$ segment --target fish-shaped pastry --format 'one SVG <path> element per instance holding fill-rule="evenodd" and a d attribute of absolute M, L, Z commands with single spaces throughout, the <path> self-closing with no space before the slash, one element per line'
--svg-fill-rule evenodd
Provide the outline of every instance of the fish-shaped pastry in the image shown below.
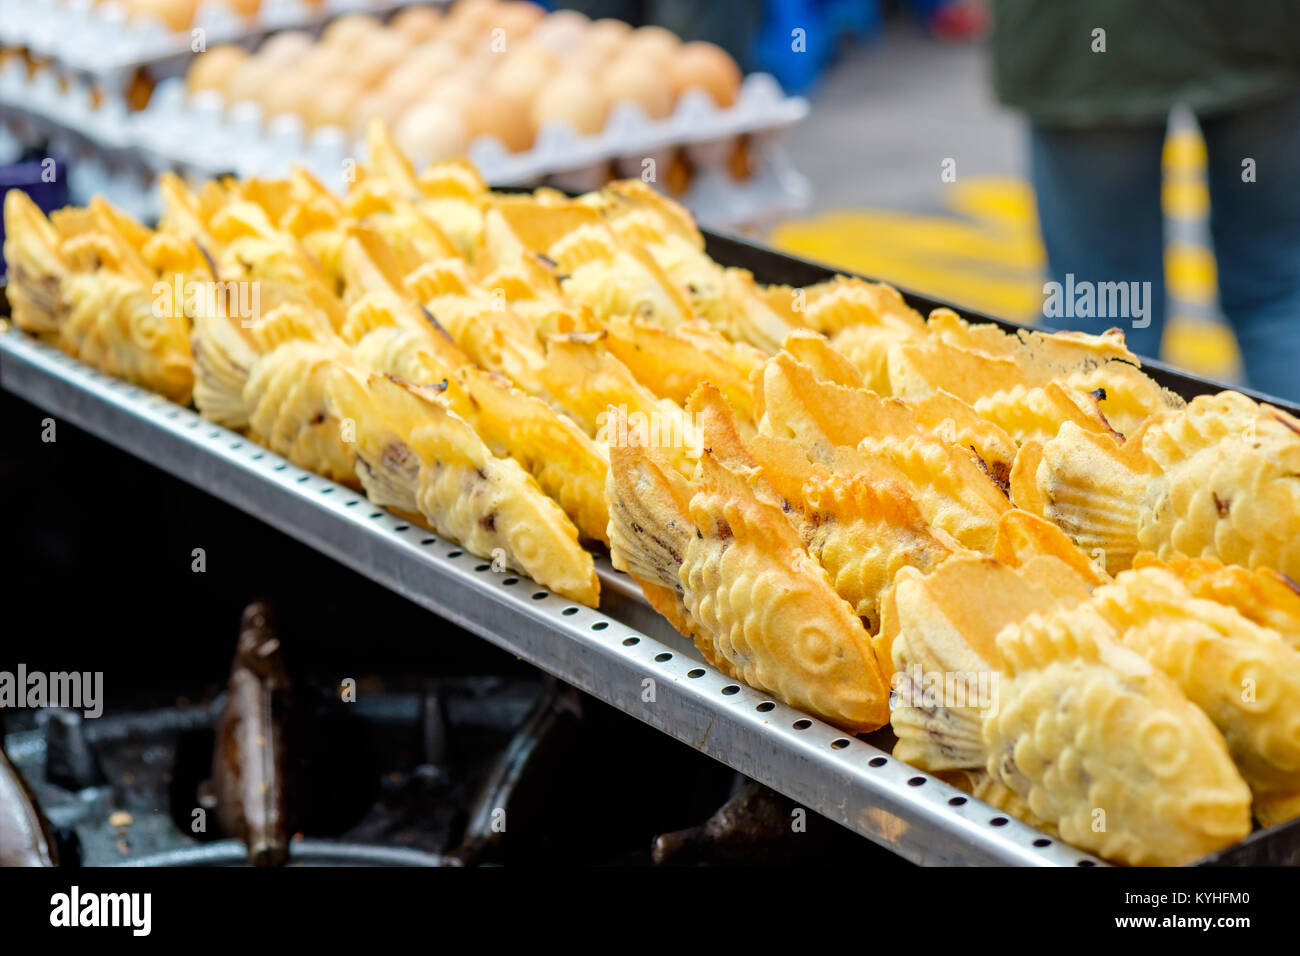
<path fill-rule="evenodd" d="M 1186 404 L 1182 398 L 1162 387 L 1142 370 L 1140 359 L 1126 348 L 1122 332 L 1114 329 L 1100 335 L 1072 332 L 1044 332 L 1024 329 L 1008 332 L 991 323 L 968 323 L 950 309 L 942 308 L 932 311 L 926 326 L 932 340 L 990 355 L 1010 358 L 1023 370 L 1031 387 L 1042 387 L 1054 381 L 1076 398 L 1095 397 L 1097 410 L 1106 417 L 1109 424 L 1123 434 L 1129 434 L 1151 415 Z"/>
<path fill-rule="evenodd" d="M 474 554 L 490 559 L 498 548 L 506 563 L 559 594 L 595 607 L 599 599 L 599 585 L 591 555 L 580 547 L 578 531 L 558 505 L 543 493 L 535 480 L 513 459 L 495 457 L 470 425 L 449 408 L 437 388 L 402 383 L 377 373 L 365 373 L 343 362 L 330 369 L 329 406 L 333 416 L 355 422 L 356 472 L 373 503 L 421 515 L 436 532 L 457 541 Z"/>
<path fill-rule="evenodd" d="M 454 161 L 432 165 L 417 174 L 409 160 L 397 146 L 387 125 L 378 118 L 371 120 L 366 132 L 366 162 L 356 169 L 357 179 L 356 186 L 371 189 L 378 193 L 388 190 L 395 196 L 410 200 L 421 215 L 434 225 L 440 234 L 451 240 L 460 256 L 472 258 L 480 243 L 483 229 L 483 213 L 488 195 L 487 186 L 472 165 L 465 161 Z"/>
<path fill-rule="evenodd" d="M 438 387 L 450 408 L 471 424 L 495 455 L 513 458 L 536 478 L 543 490 L 561 505 L 578 526 L 584 538 L 605 542 L 609 514 L 604 482 L 608 467 L 607 451 L 565 415 L 519 389 L 503 376 L 474 366 L 439 327 L 435 327 L 412 301 L 374 292 L 357 301 L 350 310 L 341 335 L 362 363 L 372 369 L 412 384 Z"/>
<path fill-rule="evenodd" d="M 944 771 L 983 767 L 979 724 L 983 711 L 996 710 L 1001 659 L 995 641 L 1002 628 L 1024 620 L 1030 615 L 1084 602 L 1091 594 L 1090 582 L 1074 569 L 1070 558 L 1055 548 L 1026 548 L 1009 539 L 1022 532 L 1022 519 L 1041 520 L 1009 511 L 999 526 L 999 551 L 1012 551 L 1019 566 L 976 553 L 959 554 L 928 571 L 913 566 L 899 570 L 881 603 L 881 628 L 872 641 L 878 658 L 898 693 L 890 717 L 898 741 L 894 755 L 925 770 Z M 927 675 L 939 675 L 969 696 L 969 703 L 947 700 L 942 707 L 924 698 Z"/>
<path fill-rule="evenodd" d="M 638 380 L 658 396 L 683 404 L 705 379 L 721 390 L 743 430 L 749 435 L 755 431 L 753 391 L 749 380 L 767 357 L 750 346 L 730 341 L 699 319 L 687 322 L 671 330 L 643 319 L 616 316 L 605 323 L 603 343 L 610 353 L 626 366 Z"/>
<path fill-rule="evenodd" d="M 759 434 L 795 439 L 811 460 L 837 470 L 886 469 L 914 494 L 928 523 L 950 534 L 964 547 L 980 550 L 991 549 L 999 516 L 1009 508 L 1009 502 L 993 477 L 996 471 L 986 466 L 975 452 L 956 443 L 960 433 L 955 425 L 951 429 L 925 427 L 906 403 L 861 389 L 818 380 L 811 369 L 787 353 L 778 353 L 763 368 L 761 382 L 763 397 Z"/>
<path fill-rule="evenodd" d="M 1161 568 L 1175 575 L 1193 596 L 1210 600 L 1233 609 L 1255 624 L 1274 631 L 1296 650 L 1300 650 L 1300 587 L 1286 576 L 1267 568 L 1248 569 L 1211 559 L 1178 558 L 1162 561 L 1147 553 L 1140 553 L 1133 561 L 1133 569 Z"/>
<path fill-rule="evenodd" d="M 1088 588 L 1063 564 L 1055 566 L 1056 588 L 1028 582 L 1022 573 L 988 557 L 961 555 L 927 576 L 908 568 L 901 572 L 887 601 L 876 652 L 893 660 L 896 700 L 890 719 L 898 738 L 896 757 L 949 778 L 964 777 L 965 789 L 990 795 L 996 804 L 1034 824 L 1056 830 L 1065 841 L 1114 861 L 1136 865 L 1182 864 L 1236 842 L 1250 832 L 1250 792 L 1233 763 L 1223 736 L 1170 678 L 1121 643 L 1119 632 L 1087 604 Z"/>
<path fill-rule="evenodd" d="M 614 316 L 632 315 L 672 328 L 692 318 L 694 310 L 686 292 L 676 283 L 643 246 L 620 241 L 603 224 L 580 225 L 543 251 L 561 272 L 564 293 L 574 301 L 589 308 L 598 320 L 606 320 Z"/>
<path fill-rule="evenodd" d="M 65 350 L 104 372 L 148 388 L 180 404 L 188 405 L 195 382 L 195 369 L 190 343 L 190 325 L 184 313 L 160 303 L 155 290 L 107 271 L 87 274 L 79 273 L 69 276 L 63 285 L 63 295 L 69 308 L 60 325 L 59 342 Z"/>
<path fill-rule="evenodd" d="M 935 309 L 926 325 L 926 340 L 904 342 L 890 348 L 887 357 L 889 394 L 916 402 L 942 388 L 952 393 L 1021 442 L 1050 439 L 1065 421 L 1094 432 L 1130 434 L 1152 415 L 1183 405 L 1182 399 L 1162 388 L 1140 370 L 1138 359 L 1124 347 L 1122 335 L 1115 331 L 1098 337 L 1077 333 L 1046 333 L 1021 330 L 1014 336 L 990 324 L 968 324 L 949 309 Z"/>
<path fill-rule="evenodd" d="M 611 552 L 613 563 L 642 583 L 651 602 L 683 633 L 692 636 L 704 657 L 726 673 L 849 730 L 864 731 L 881 726 L 888 718 L 888 690 L 862 624 L 852 607 L 836 594 L 826 572 L 807 552 L 780 508 L 760 499 L 743 479 L 727 470 L 707 451 L 702 457 L 698 483 L 682 477 L 656 447 L 611 446 Z"/>
<path fill-rule="evenodd" d="M 195 375 L 189 339 L 189 322 L 168 281 L 161 281 L 143 254 L 155 234 L 97 197 L 86 210 L 63 210 L 51 222 L 22 191 L 10 190 L 5 199 L 6 242 L 4 252 L 11 272 L 8 292 L 16 324 L 25 331 L 50 339 L 70 354 L 108 374 L 127 380 L 188 405 Z"/>
<path fill-rule="evenodd" d="M 51 337 L 57 334 L 62 317 L 68 311 L 61 284 L 71 269 L 60 249 L 60 238 L 54 227 L 37 205 L 22 190 L 10 189 L 5 193 L 4 210 L 5 240 L 3 250 L 8 272 L 7 295 L 15 325 L 30 334 Z"/>
<path fill-rule="evenodd" d="M 1269 568 L 1295 579 L 1300 571 L 1300 421 L 1279 410 L 1229 391 L 1195 398 L 1186 408 L 1161 412 L 1123 443 L 1115 436 L 1090 433 L 1066 423 L 1056 437 L 1044 443 L 1030 442 L 1021 447 L 1012 475 L 1011 492 L 1016 505 L 1054 521 L 1088 553 L 1102 553 L 1112 574 L 1129 567 L 1139 551 L 1148 551 L 1160 559 L 1205 557 L 1248 568 Z"/>
<path fill-rule="evenodd" d="M 1096 589 L 1088 604 L 1119 632 L 1121 642 L 1168 675 L 1209 717 L 1224 735 L 1230 753 L 1258 801 L 1268 802 L 1300 796 L 1300 652 L 1271 630 L 1254 623 L 1232 608 L 1193 595 L 1172 572 L 1154 566 L 1120 573 L 1112 583 Z"/>
<path fill-rule="evenodd" d="M 884 395 L 890 394 L 887 364 L 888 349 L 901 342 L 923 341 L 926 336 L 925 323 L 922 316 L 905 303 L 900 293 L 892 287 L 855 278 L 840 276 L 829 280 L 800 288 L 781 285 L 768 286 L 759 292 L 764 303 L 794 328 L 814 331 L 828 337 L 832 346 L 857 370 L 859 380 L 854 383 Z M 797 355 L 801 361 L 809 362 L 805 355 Z"/>
<path fill-rule="evenodd" d="M 877 468 L 864 459 L 859 468 L 836 471 L 809 462 L 796 442 L 759 434 L 747 442 L 741 435 L 731 409 L 718 389 L 706 382 L 687 400 L 687 412 L 698 422 L 705 447 L 726 469 L 745 478 L 759 498 L 780 508 L 800 536 L 806 551 L 824 567 L 837 594 L 851 605 L 873 634 L 880 624 L 879 602 L 900 568 L 913 566 L 927 572 L 963 548 L 948 534 L 929 525 L 909 489 L 888 468 Z"/>
<path fill-rule="evenodd" d="M 985 717 L 981 728 L 988 772 L 1021 796 L 1035 815 L 1054 824 L 1064 840 L 1109 859 L 1132 865 L 1173 865 L 1185 863 L 1241 840 L 1250 832 L 1250 790 L 1233 763 L 1224 737 L 1168 676 L 1119 642 L 1115 630 L 1089 607 L 1079 607 L 1068 613 L 1036 614 L 1003 630 L 996 639 L 1004 675 L 997 714 Z"/>
<path fill-rule="evenodd" d="M 355 456 L 355 424 L 336 415 L 328 401 L 327 388 L 333 366 L 356 363 L 346 345 L 307 310 L 289 303 L 273 309 L 251 331 L 255 354 L 241 393 L 251 437 L 297 465 L 344 484 L 356 487 Z"/>
<path fill-rule="evenodd" d="M 637 380 L 628 368 L 605 348 L 605 332 L 553 336 L 548 340 L 546 360 L 539 376 L 549 397 L 600 443 L 615 444 L 654 445 L 684 475 L 692 473 L 701 448 L 698 429 L 682 407 L 669 398 L 661 398 Z M 616 418 L 610 411 L 611 407 L 620 413 Z"/>

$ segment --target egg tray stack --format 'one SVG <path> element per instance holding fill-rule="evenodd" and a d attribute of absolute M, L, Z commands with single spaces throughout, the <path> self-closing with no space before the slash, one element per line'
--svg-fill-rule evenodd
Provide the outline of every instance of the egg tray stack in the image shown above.
<path fill-rule="evenodd" d="M 177 57 L 189 58 L 197 36 L 207 45 L 246 41 L 281 29 L 318 27 L 340 14 L 362 12 L 381 16 L 423 0 L 193 0 L 0 0 L 0 40 L 5 46 L 26 48 L 36 58 L 53 60 L 65 70 L 92 79 L 114 92 L 125 93 L 134 71 Z"/>
<path fill-rule="evenodd" d="M 13 51 L 0 65 L 0 107 L 20 144 L 50 141 L 53 152 L 82 160 L 72 166 L 74 200 L 105 193 L 142 219 L 158 215 L 152 179 L 166 169 L 197 180 L 232 173 L 243 178 L 284 175 L 294 164 L 307 167 L 332 188 L 346 190 L 348 170 L 366 158 L 359 134 L 372 114 L 392 122 L 406 151 L 424 163 L 466 153 L 489 181 L 504 185 L 551 185 L 579 191 L 596 188 L 615 175 L 661 183 L 709 226 L 753 225 L 808 205 L 810 183 L 794 169 L 777 140 L 808 113 L 807 101 L 784 95 L 772 77 L 760 73 L 744 78 L 727 53 L 709 44 L 686 44 L 658 27 L 635 31 L 616 20 L 591 21 L 569 10 L 547 16 L 533 4 L 465 0 L 444 18 L 428 7 L 398 13 L 388 26 L 369 16 L 340 17 L 317 40 L 306 31 L 283 32 L 258 44 L 209 45 L 202 54 L 150 69 L 158 84 L 123 74 L 109 96 L 104 86 Z M 671 68 L 675 49 L 694 67 Z"/>
<path fill-rule="evenodd" d="M 686 43 L 658 26 L 634 29 L 615 19 L 592 21 L 572 10 L 547 14 L 533 3 L 464 0 L 442 17 L 421 9 L 398 14 L 387 26 L 368 18 L 341 18 L 314 41 L 302 33 L 277 35 L 250 55 L 240 48 L 217 47 L 193 61 L 184 83 L 166 83 L 139 117 L 137 138 L 153 154 L 205 177 L 230 168 L 243 177 L 283 175 L 294 160 L 334 185 L 364 152 L 361 139 L 368 121 L 377 115 L 391 125 L 401 148 L 421 164 L 467 155 L 489 182 L 512 185 L 553 185 L 576 191 L 598 188 L 612 177 L 633 177 L 661 183 L 708 223 L 750 222 L 763 211 L 785 211 L 805 204 L 808 184 L 791 170 L 776 142 L 781 132 L 807 115 L 806 101 L 785 96 L 770 75 L 744 77 L 729 53 L 709 43 Z"/>
<path fill-rule="evenodd" d="M 562 122 L 542 128 L 532 149 L 513 154 L 496 138 L 482 137 L 471 143 L 466 155 L 490 183 L 517 186 L 551 185 L 576 191 L 597 187 L 613 175 L 641 176 L 648 158 L 665 171 L 679 148 L 694 171 L 679 199 L 704 223 L 717 227 L 752 222 L 762 217 L 804 208 L 810 197 L 809 181 L 795 170 L 776 141 L 782 130 L 807 115 L 806 100 L 784 97 L 770 76 L 758 73 L 747 77 L 736 105 L 720 110 L 702 91 L 687 92 L 675 113 L 663 120 L 651 120 L 635 103 L 616 104 L 603 131 L 583 136 Z M 188 100 L 178 82 L 169 80 L 158 89 L 155 103 L 135 118 L 135 141 L 164 168 L 180 168 L 202 178 L 232 172 L 243 178 L 284 175 L 293 164 L 307 167 L 329 184 L 340 184 L 349 160 L 364 159 L 364 147 L 335 126 L 308 132 L 298 117 L 285 114 L 266 122 L 262 111 L 252 102 L 229 106 L 217 96 L 204 95 Z M 727 166 L 741 136 L 745 137 L 751 174 L 737 179 Z"/>
<path fill-rule="evenodd" d="M 0 158 L 10 162 L 28 148 L 47 145 L 51 154 L 67 162 L 71 196 L 81 202 L 96 194 L 108 195 L 137 217 L 152 218 L 158 214 L 152 183 L 161 161 L 156 154 L 139 149 L 136 121 L 139 109 L 150 99 L 158 83 L 182 73 L 200 39 L 202 47 L 222 44 L 249 43 L 276 31 L 288 29 L 316 30 L 340 15 L 360 13 L 382 17 L 419 3 L 444 4 L 450 0 L 259 0 L 137 0 L 0 0 Z"/>

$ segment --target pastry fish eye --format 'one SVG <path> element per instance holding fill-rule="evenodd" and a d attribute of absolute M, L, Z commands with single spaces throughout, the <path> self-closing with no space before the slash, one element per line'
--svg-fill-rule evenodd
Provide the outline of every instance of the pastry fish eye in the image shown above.
<path fill-rule="evenodd" d="M 833 666 L 835 662 L 834 650 L 835 642 L 824 628 L 815 623 L 809 623 L 800 627 L 794 636 L 794 643 L 800 663 L 805 669 L 813 672 L 822 672 Z"/>
<path fill-rule="evenodd" d="M 166 337 L 166 329 L 164 320 L 150 312 L 137 312 L 132 315 L 130 323 L 132 337 L 142 348 L 151 349 Z"/>
<path fill-rule="evenodd" d="M 510 546 L 511 553 L 516 556 L 520 563 L 527 565 L 540 560 L 542 556 L 542 550 L 540 538 L 526 525 L 519 523 L 510 529 L 508 541 Z"/>
<path fill-rule="evenodd" d="M 1183 730 L 1170 714 L 1151 714 L 1138 729 L 1136 736 L 1138 746 L 1152 772 L 1161 778 L 1170 779 L 1178 776 L 1189 762 L 1189 748 Z"/>

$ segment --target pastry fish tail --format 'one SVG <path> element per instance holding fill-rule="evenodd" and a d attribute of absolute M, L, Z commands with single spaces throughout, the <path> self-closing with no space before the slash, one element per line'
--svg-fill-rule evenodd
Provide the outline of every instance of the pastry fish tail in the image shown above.
<path fill-rule="evenodd" d="M 1032 441 L 1023 445 L 1012 470 L 1011 497 L 1017 506 L 1055 522 L 1088 556 L 1103 559 L 1107 570 L 1111 575 L 1128 568 L 1139 549 L 1139 532 L 1147 493 L 1155 476 L 1149 463 L 1130 445 L 1122 445 L 1110 435 L 1088 432 L 1067 421 L 1054 438 L 1042 445 Z"/>
<path fill-rule="evenodd" d="M 663 614 L 685 635 L 694 630 L 681 599 L 682 586 L 679 573 L 687 546 L 697 532 L 690 517 L 689 504 L 697 488 L 676 470 L 659 449 L 650 446 L 611 442 L 607 486 L 610 503 L 608 534 L 612 562 L 615 568 L 627 572 L 641 585 L 652 605 Z M 616 420 L 623 417 L 623 412 L 611 406 L 608 413 Z"/>

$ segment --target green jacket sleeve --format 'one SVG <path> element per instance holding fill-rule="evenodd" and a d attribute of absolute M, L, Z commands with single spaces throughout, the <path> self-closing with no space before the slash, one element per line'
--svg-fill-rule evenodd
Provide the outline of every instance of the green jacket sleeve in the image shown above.
<path fill-rule="evenodd" d="M 1300 0 L 994 0 L 993 60 L 996 92 L 1003 103 L 1023 110 L 1038 123 L 1063 125 L 1162 122 L 1176 103 L 1184 103 L 1203 116 L 1261 102 L 1300 89 Z"/>

